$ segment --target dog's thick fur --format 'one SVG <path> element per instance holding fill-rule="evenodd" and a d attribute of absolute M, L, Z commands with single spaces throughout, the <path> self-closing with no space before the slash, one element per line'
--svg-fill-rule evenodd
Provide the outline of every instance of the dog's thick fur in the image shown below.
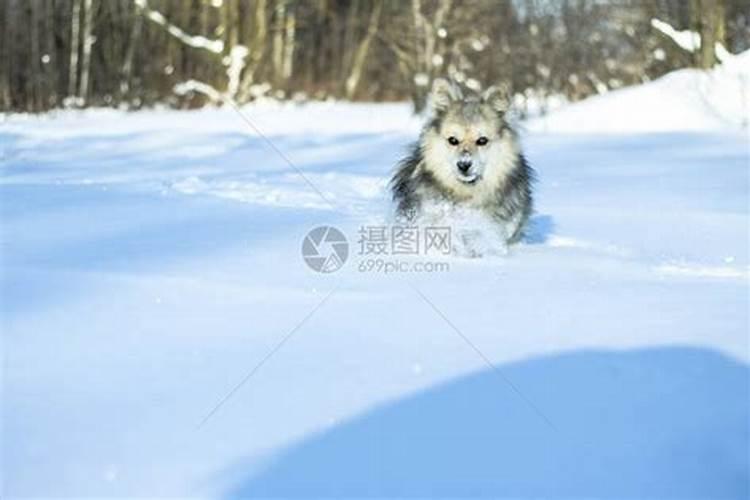
<path fill-rule="evenodd" d="M 505 117 L 510 103 L 505 88 L 492 87 L 480 94 L 461 89 L 454 83 L 439 78 L 434 83 L 430 99 L 432 115 L 407 157 L 400 162 L 391 181 L 392 194 L 400 217 L 412 221 L 420 215 L 426 203 L 433 201 L 463 208 L 479 210 L 499 224 L 507 243 L 517 242 L 523 235 L 524 228 L 532 211 L 532 185 L 534 174 L 521 152 L 517 136 Z"/>

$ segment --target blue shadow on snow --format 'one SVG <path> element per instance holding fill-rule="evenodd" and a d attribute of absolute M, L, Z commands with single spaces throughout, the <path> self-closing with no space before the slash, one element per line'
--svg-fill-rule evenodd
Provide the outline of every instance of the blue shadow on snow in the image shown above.
<path fill-rule="evenodd" d="M 385 406 L 301 442 L 267 461 L 264 469 L 248 474 L 249 465 L 241 463 L 231 468 L 230 475 L 244 477 L 227 493 L 227 497 L 362 497 L 366 496 L 435 497 L 457 496 L 512 497 L 679 497 L 746 498 L 748 494 L 748 366 L 707 349 L 670 347 L 619 352 L 609 351 L 582 351 L 512 363 L 451 381 Z M 551 427 L 509 386 L 505 377 L 555 426 Z"/>

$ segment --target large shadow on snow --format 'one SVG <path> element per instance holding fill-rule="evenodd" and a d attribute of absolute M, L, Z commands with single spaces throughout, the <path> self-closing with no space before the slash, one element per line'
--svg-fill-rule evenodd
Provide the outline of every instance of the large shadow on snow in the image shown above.
<path fill-rule="evenodd" d="M 229 471 L 231 477 L 244 476 L 226 497 L 352 497 L 373 496 L 430 497 L 453 496 L 533 497 L 707 497 L 745 498 L 748 494 L 748 367 L 710 350 L 689 348 L 664 348 L 622 352 L 579 352 L 509 364 L 455 380 L 381 408 L 304 441 L 268 461 L 265 469 L 248 474 L 252 466 L 240 463 Z M 555 426 L 551 427 L 506 383 L 505 377 Z"/>

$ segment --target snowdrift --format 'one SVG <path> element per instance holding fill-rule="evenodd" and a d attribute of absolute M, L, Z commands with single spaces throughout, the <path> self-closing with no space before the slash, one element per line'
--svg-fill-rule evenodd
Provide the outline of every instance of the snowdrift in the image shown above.
<path fill-rule="evenodd" d="M 528 125 L 530 130 L 541 132 L 580 133 L 623 133 L 697 131 L 711 131 L 746 128 L 748 123 L 750 96 L 750 50 L 734 57 L 729 61 L 709 71 L 686 69 L 675 71 L 649 83 L 614 91 L 579 102 L 532 121 Z"/>

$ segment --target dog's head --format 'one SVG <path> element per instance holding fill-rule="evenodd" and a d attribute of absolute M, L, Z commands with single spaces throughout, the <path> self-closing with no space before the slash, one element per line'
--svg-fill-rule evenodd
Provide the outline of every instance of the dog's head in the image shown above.
<path fill-rule="evenodd" d="M 457 191 L 468 192 L 472 187 L 496 181 L 507 173 L 507 166 L 517 155 L 514 139 L 505 118 L 509 105 L 509 94 L 506 86 L 493 86 L 480 93 L 463 90 L 453 83 L 443 79 L 438 79 L 434 82 L 430 98 L 433 118 L 424 131 L 423 140 L 426 168 L 445 185 Z"/>

